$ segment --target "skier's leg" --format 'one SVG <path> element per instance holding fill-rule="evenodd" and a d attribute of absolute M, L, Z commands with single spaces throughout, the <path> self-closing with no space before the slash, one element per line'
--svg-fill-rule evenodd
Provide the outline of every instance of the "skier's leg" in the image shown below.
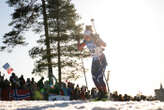
<path fill-rule="evenodd" d="M 105 72 L 107 64 L 106 58 L 104 53 L 103 56 L 101 58 L 102 63 L 103 67 L 103 69 L 102 73 L 106 82 L 106 85 L 104 89 L 106 89 L 106 86 L 108 88 L 108 93 L 109 91 L 109 87 L 108 82 L 105 76 Z M 107 90 L 106 90 L 106 91 L 107 91 Z"/>
<path fill-rule="evenodd" d="M 103 94 L 107 94 L 106 84 L 107 82 L 106 83 L 104 82 L 105 74 L 104 74 L 107 64 L 106 59 L 104 54 L 102 54 L 99 59 L 100 64 L 99 69 L 98 73 L 99 71 L 99 79 L 98 77 L 101 87 L 101 91 Z M 105 80 L 106 80 L 106 79 L 105 78 Z M 107 84 L 107 86 L 108 86 L 108 85 Z"/>
<path fill-rule="evenodd" d="M 99 81 L 98 80 L 98 67 L 99 65 L 100 67 L 99 62 L 98 60 L 94 60 L 93 58 L 92 63 L 92 69 L 91 67 L 92 78 L 95 85 L 98 90 L 101 90 L 101 86 Z"/>
<path fill-rule="evenodd" d="M 104 80 L 103 76 L 99 78 L 100 85 L 101 87 L 101 91 L 104 91 L 102 92 L 107 93 L 106 84 Z M 103 72 L 103 71 L 104 70 L 100 71 Z"/>
<path fill-rule="evenodd" d="M 102 91 L 106 93 L 107 92 L 106 87 L 106 85 L 104 81 L 103 73 L 105 69 L 105 67 L 101 66 L 100 67 L 98 73 L 99 73 L 98 78 L 97 77 L 101 90 Z"/>
<path fill-rule="evenodd" d="M 105 95 L 105 97 L 108 96 L 104 94 L 107 94 L 106 83 L 104 81 L 104 73 L 107 63 L 105 57 L 105 56 L 103 53 L 101 57 L 100 55 L 100 58 L 95 60 L 96 59 L 93 59 L 92 64 L 92 74 L 93 80 L 99 92 L 99 97 L 100 99 L 104 97 Z"/>
<path fill-rule="evenodd" d="M 92 78 L 95 85 L 98 90 L 102 89 L 101 88 L 101 86 L 97 80 L 97 78 L 93 75 L 92 74 Z"/>

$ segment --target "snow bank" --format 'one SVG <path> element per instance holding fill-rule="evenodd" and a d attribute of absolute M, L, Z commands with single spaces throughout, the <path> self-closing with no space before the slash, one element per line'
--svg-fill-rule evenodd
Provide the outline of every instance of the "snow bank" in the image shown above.
<path fill-rule="evenodd" d="M 75 100 L 77 101 L 0 101 L 0 110 L 164 110 L 164 102 L 156 101 L 149 102 L 147 101 L 135 102 L 129 101 L 131 102 L 122 102 L 104 101 L 91 102 L 87 101 L 79 101 Z"/>

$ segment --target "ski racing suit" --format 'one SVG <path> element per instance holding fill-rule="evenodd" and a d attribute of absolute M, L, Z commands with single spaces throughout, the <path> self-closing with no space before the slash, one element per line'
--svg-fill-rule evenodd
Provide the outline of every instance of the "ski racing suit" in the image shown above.
<path fill-rule="evenodd" d="M 103 49 L 100 47 L 96 46 L 96 45 L 93 40 L 87 41 L 84 40 L 84 42 L 91 53 L 92 57 L 93 57 L 92 62 L 92 69 L 91 67 L 92 78 L 94 82 L 95 85 L 99 91 L 107 93 L 105 92 L 107 92 L 106 87 L 106 85 L 103 78 L 104 76 L 104 74 L 107 64 L 106 58 L 103 52 Z"/>

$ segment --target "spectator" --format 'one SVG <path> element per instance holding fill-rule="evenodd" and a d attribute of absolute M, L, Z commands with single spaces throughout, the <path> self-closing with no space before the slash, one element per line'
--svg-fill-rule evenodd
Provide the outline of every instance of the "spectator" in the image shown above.
<path fill-rule="evenodd" d="M 25 86 L 25 80 L 23 75 L 21 75 L 21 77 L 19 79 L 20 84 L 20 88 L 23 89 Z"/>
<path fill-rule="evenodd" d="M 37 85 L 35 81 L 34 82 L 34 78 L 32 78 L 30 84 L 30 93 L 33 100 L 34 98 L 34 92 L 37 91 Z"/>
<path fill-rule="evenodd" d="M 4 81 L 3 79 L 2 85 L 3 83 L 2 90 L 2 94 L 1 92 L 2 98 L 2 100 L 9 100 L 9 93 L 10 87 L 10 83 L 6 78 Z"/>
<path fill-rule="evenodd" d="M 90 90 L 87 90 L 85 98 L 86 97 L 88 99 L 90 99 L 91 95 L 90 97 Z"/>
<path fill-rule="evenodd" d="M 26 84 L 25 85 L 26 89 L 29 89 L 31 87 L 31 83 L 30 78 L 27 78 Z"/>
<path fill-rule="evenodd" d="M 62 83 L 62 87 L 61 88 L 64 94 L 64 96 L 68 96 L 68 91 L 66 87 L 66 84 L 64 83 Z"/>
<path fill-rule="evenodd" d="M 83 100 L 87 99 L 86 98 L 85 96 L 86 94 L 85 95 L 86 91 L 86 87 L 84 86 L 82 86 L 80 94 L 80 98 Z"/>
<path fill-rule="evenodd" d="M 37 83 L 38 88 L 40 89 L 44 88 L 44 82 L 43 84 L 44 77 L 42 77 Z"/>
<path fill-rule="evenodd" d="M 97 92 L 96 88 L 92 88 L 91 91 L 91 98 L 96 98 L 97 96 Z"/>
<path fill-rule="evenodd" d="M 10 76 L 11 87 L 14 89 L 20 87 L 19 79 L 18 78 L 15 74 L 16 73 L 12 73 L 11 78 Z"/>
<path fill-rule="evenodd" d="M 80 89 L 78 84 L 75 89 L 75 95 L 74 99 L 77 99 L 75 100 L 80 99 Z"/>

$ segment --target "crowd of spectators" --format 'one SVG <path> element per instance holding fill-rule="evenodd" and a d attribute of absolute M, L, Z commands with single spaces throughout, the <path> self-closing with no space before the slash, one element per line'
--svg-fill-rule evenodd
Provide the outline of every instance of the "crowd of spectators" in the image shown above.
<path fill-rule="evenodd" d="M 116 101 L 142 101 L 140 100 L 147 101 L 151 101 L 156 100 L 156 98 L 152 96 L 147 96 L 140 94 L 137 95 L 132 97 L 132 96 L 126 94 L 122 95 L 123 94 L 118 94 L 117 90 L 116 92 L 115 90 L 114 92 L 110 94 L 111 98 L 111 100 Z"/>
<path fill-rule="evenodd" d="M 15 73 L 12 73 L 9 79 L 10 80 L 5 79 L 0 73 L 0 100 L 9 100 L 9 93 L 11 89 L 16 89 L 29 90 L 31 98 L 29 99 L 32 100 L 48 100 L 49 93 L 50 94 L 66 96 L 70 96 L 70 100 L 83 100 L 96 99 L 98 96 L 98 92 L 96 88 L 92 88 L 90 91 L 86 86 L 79 87 L 79 85 L 75 85 L 74 83 L 68 82 L 64 83 L 64 82 L 61 83 L 61 87 L 57 82 L 53 85 L 49 86 L 49 82 L 48 81 L 44 81 L 44 77 L 41 77 L 39 81 L 35 82 L 34 78 L 27 78 L 26 81 L 24 77 L 22 74 L 19 78 Z M 156 99 L 153 97 L 148 97 L 143 95 L 137 96 L 132 97 L 126 94 L 124 95 L 118 94 L 116 90 L 115 92 L 111 93 L 110 94 L 110 100 L 117 101 L 131 101 L 129 100 L 135 101 L 146 100 L 151 101 Z"/>
<path fill-rule="evenodd" d="M 10 80 L 3 78 L 5 77 L 0 74 L 0 100 L 9 100 L 9 94 L 10 90 L 17 89 L 25 90 L 29 90 L 31 96 L 31 100 L 46 100 L 48 99 L 48 95 L 51 94 L 57 95 L 70 96 L 70 99 L 73 100 L 78 100 L 82 99 L 83 100 L 91 98 L 92 97 L 90 96 L 95 97 L 95 95 L 93 95 L 95 88 L 92 89 L 92 92 L 89 91 L 86 86 L 79 87 L 79 85 L 76 85 L 70 82 L 64 83 L 62 81 L 61 86 L 61 88 L 57 82 L 53 85 L 50 86 L 48 81 L 44 81 L 44 77 L 41 77 L 39 81 L 36 82 L 34 79 L 35 78 L 27 78 L 26 81 L 24 77 L 22 74 L 19 78 L 15 73 L 12 73 L 9 79 Z"/>

